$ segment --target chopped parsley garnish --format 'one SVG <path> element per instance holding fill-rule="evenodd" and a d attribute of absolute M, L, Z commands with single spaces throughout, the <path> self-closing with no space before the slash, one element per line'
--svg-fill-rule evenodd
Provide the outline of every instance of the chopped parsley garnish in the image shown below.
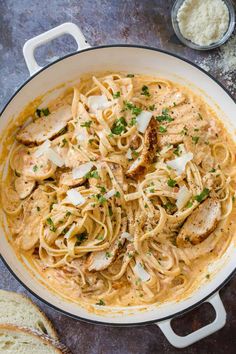
<path fill-rule="evenodd" d="M 179 144 L 176 148 L 176 149 L 173 150 L 173 152 L 176 156 L 180 156 L 180 148 Z"/>
<path fill-rule="evenodd" d="M 98 203 L 103 204 L 108 200 L 104 197 L 104 196 L 100 194 L 96 194 L 96 196 L 95 196 L 98 201 Z"/>
<path fill-rule="evenodd" d="M 136 116 L 140 114 L 142 111 L 142 109 L 129 102 L 125 101 L 124 100 L 124 104 L 125 110 L 130 110 L 132 114 Z"/>
<path fill-rule="evenodd" d="M 100 298 L 99 302 L 96 303 L 96 305 L 103 306 L 105 305 L 105 302 L 101 299 Z"/>
<path fill-rule="evenodd" d="M 101 193 L 106 193 L 106 188 L 103 186 L 98 186 L 99 190 L 100 188 Z"/>
<path fill-rule="evenodd" d="M 54 203 L 55 204 L 57 203 L 53 202 L 50 204 L 50 213 L 52 211 L 53 207 Z"/>
<path fill-rule="evenodd" d="M 156 119 L 160 122 L 161 122 L 165 121 L 170 122 L 174 120 L 169 114 L 169 110 L 170 109 L 166 108 L 162 110 L 162 115 L 156 117 Z"/>
<path fill-rule="evenodd" d="M 48 116 L 50 113 L 49 109 L 46 107 L 47 108 L 38 109 L 40 108 L 36 109 L 35 114 L 37 117 Z"/>
<path fill-rule="evenodd" d="M 134 76 L 134 74 L 127 74 L 128 79 L 129 78 L 133 78 Z"/>
<path fill-rule="evenodd" d="M 111 129 L 112 133 L 116 135 L 120 135 L 125 132 L 126 132 L 126 129 L 127 123 L 124 117 L 120 117 L 122 118 L 117 119 L 115 123 L 113 125 Z"/>
<path fill-rule="evenodd" d="M 135 157 L 138 157 L 139 156 L 139 152 L 138 152 L 135 150 L 133 150 L 132 153 Z"/>
<path fill-rule="evenodd" d="M 102 235 L 100 235 L 96 237 L 96 239 L 101 240 L 103 240 L 104 236 Z"/>
<path fill-rule="evenodd" d="M 76 235 L 77 242 L 76 240 L 75 246 L 77 246 L 81 245 L 82 242 L 88 238 L 88 236 L 87 238 L 88 234 L 86 231 L 78 235 Z"/>
<path fill-rule="evenodd" d="M 165 209 L 170 213 L 174 213 L 172 212 L 176 211 L 176 205 L 170 202 L 167 202 L 167 203 L 163 205 L 164 209 Z"/>
<path fill-rule="evenodd" d="M 66 145 L 67 141 L 67 139 L 63 138 L 61 147 L 64 147 Z"/>
<path fill-rule="evenodd" d="M 159 128 L 159 132 L 163 133 L 167 132 L 167 128 L 163 126 L 160 126 Z"/>
<path fill-rule="evenodd" d="M 113 195 L 118 198 L 120 197 L 120 192 L 119 191 L 115 191 L 117 192 Z"/>
<path fill-rule="evenodd" d="M 79 125 L 82 127 L 90 128 L 89 127 L 91 126 L 92 122 L 93 121 L 87 121 Z"/>
<path fill-rule="evenodd" d="M 155 105 L 153 104 L 154 105 L 151 105 L 147 108 L 151 111 L 154 111 L 155 109 Z"/>
<path fill-rule="evenodd" d="M 177 106 L 176 102 L 173 102 L 173 107 L 176 107 Z"/>
<path fill-rule="evenodd" d="M 210 274 L 206 274 L 206 278 L 209 279 L 210 278 Z"/>
<path fill-rule="evenodd" d="M 105 255 L 106 258 L 110 258 L 112 256 L 110 252 L 106 252 Z"/>
<path fill-rule="evenodd" d="M 85 175 L 85 178 L 89 179 L 90 178 L 94 178 L 98 179 L 99 177 L 98 171 L 97 170 L 93 170 L 89 172 Z"/>
<path fill-rule="evenodd" d="M 41 210 L 39 206 L 36 207 L 38 212 Z"/>
<path fill-rule="evenodd" d="M 71 214 L 71 212 L 69 211 L 66 212 L 66 217 L 69 217 Z"/>
<path fill-rule="evenodd" d="M 50 231 L 51 231 L 55 232 L 56 230 L 56 228 L 54 224 L 52 219 L 50 217 L 46 219 L 47 224 L 50 226 Z"/>
<path fill-rule="evenodd" d="M 186 206 L 186 208 L 191 208 L 193 206 L 193 202 L 189 201 Z"/>
<path fill-rule="evenodd" d="M 144 85 L 143 84 L 141 91 L 142 91 L 141 94 L 142 95 L 149 97 L 150 97 L 150 94 L 148 86 Z"/>
<path fill-rule="evenodd" d="M 188 130 L 186 126 L 184 126 L 183 130 L 182 128 L 181 134 L 186 136 L 188 131 Z"/>
<path fill-rule="evenodd" d="M 137 122 L 136 117 L 132 117 L 129 123 L 129 126 L 134 126 L 136 123 Z"/>
<path fill-rule="evenodd" d="M 196 144 L 197 144 L 199 140 L 199 136 L 192 136 L 192 141 Z"/>
<path fill-rule="evenodd" d="M 167 182 L 168 186 L 173 188 L 174 187 L 176 186 L 177 182 L 174 180 L 170 178 Z"/>
<path fill-rule="evenodd" d="M 199 203 L 203 201 L 209 194 L 210 190 L 208 188 L 204 188 L 202 192 L 198 195 L 197 195 L 193 198 L 199 202 Z"/>
<path fill-rule="evenodd" d="M 112 216 L 113 214 L 112 207 L 109 206 L 108 208 L 109 216 Z"/>
<path fill-rule="evenodd" d="M 115 93 L 114 92 L 113 97 L 114 99 L 119 98 L 121 95 L 120 91 L 119 91 Z"/>
<path fill-rule="evenodd" d="M 155 189 L 153 188 L 152 188 L 148 191 L 151 193 L 155 193 Z"/>
<path fill-rule="evenodd" d="M 33 166 L 33 170 L 35 173 L 38 169 L 38 166 L 36 165 Z"/>
<path fill-rule="evenodd" d="M 212 168 L 209 172 L 213 173 L 217 171 L 216 170 L 215 168 Z"/>
<path fill-rule="evenodd" d="M 234 204 L 235 200 L 235 196 L 232 196 L 232 201 Z"/>

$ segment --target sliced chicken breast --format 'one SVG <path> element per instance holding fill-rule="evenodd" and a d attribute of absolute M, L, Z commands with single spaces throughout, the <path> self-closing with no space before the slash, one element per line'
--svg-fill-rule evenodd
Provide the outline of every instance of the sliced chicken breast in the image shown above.
<path fill-rule="evenodd" d="M 221 214 L 221 206 L 220 202 L 216 199 L 211 198 L 207 198 L 188 218 L 182 227 L 177 237 L 177 245 L 180 247 L 188 247 L 191 245 L 196 245 L 200 243 L 208 237 L 215 229 L 220 218 Z"/>
<path fill-rule="evenodd" d="M 19 176 L 21 177 L 17 177 L 15 181 L 15 189 L 20 199 L 25 199 L 33 190 L 36 184 L 36 182 L 35 181 L 24 176 Z"/>
<path fill-rule="evenodd" d="M 34 121 L 27 126 L 21 129 L 17 134 L 16 139 L 26 145 L 33 144 L 37 144 L 37 145 L 42 143 L 46 140 L 51 138 L 57 135 L 62 129 L 66 127 L 67 123 L 72 117 L 71 108 L 69 105 L 61 106 L 57 111 L 52 112 L 50 115 L 39 118 Z"/>
<path fill-rule="evenodd" d="M 151 164 L 155 156 L 158 145 L 158 124 L 155 118 L 152 118 L 149 124 L 145 133 L 144 140 L 144 146 L 140 156 L 139 156 L 129 168 L 126 172 L 127 177 L 135 178 L 143 174 L 147 168 L 149 164 Z"/>
<path fill-rule="evenodd" d="M 73 187 L 81 185 L 85 180 L 85 178 L 80 178 L 74 179 L 72 175 L 72 172 L 65 172 L 61 174 L 59 181 L 59 185 L 62 186 L 66 186 Z"/>

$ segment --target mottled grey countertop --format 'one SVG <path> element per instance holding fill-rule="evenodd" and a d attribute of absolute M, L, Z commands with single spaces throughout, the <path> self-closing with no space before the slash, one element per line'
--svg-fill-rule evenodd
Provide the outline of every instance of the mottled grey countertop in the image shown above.
<path fill-rule="evenodd" d="M 0 0 L 0 110 L 5 105 L 7 101 L 16 90 L 28 77 L 28 72 L 22 54 L 22 47 L 26 40 L 64 22 L 70 21 L 80 26 L 86 38 L 91 45 L 122 43 L 147 45 L 167 50 L 176 53 L 200 65 L 224 84 L 236 99 L 236 67 L 228 60 L 227 53 L 236 54 L 236 47 L 227 45 L 222 48 L 209 52 L 200 52 L 194 51 L 181 45 L 174 35 L 170 18 L 170 12 L 173 1 L 169 0 L 76 0 Z M 70 347 L 74 354 L 137 354 L 176 353 L 180 351 L 172 347 L 167 341 L 157 326 L 153 325 L 133 328 L 113 328 L 92 325 L 74 320 L 51 309 L 29 294 L 10 273 L 1 261 L 0 264 L 0 288 L 13 290 L 26 293 L 41 307 L 53 322 L 59 333 L 61 340 Z M 227 312 L 227 322 L 224 328 L 216 333 L 182 351 L 184 353 L 236 353 L 236 276 L 220 293 Z M 173 321 L 174 326 L 179 334 L 183 334 L 211 321 L 215 317 L 211 305 L 204 304 L 199 308 L 184 316 Z M 75 49 L 75 43 L 69 37 L 65 37 L 60 40 L 55 40 L 53 44 L 37 50 L 36 55 L 42 65 L 50 62 L 52 57 L 64 55 Z"/>

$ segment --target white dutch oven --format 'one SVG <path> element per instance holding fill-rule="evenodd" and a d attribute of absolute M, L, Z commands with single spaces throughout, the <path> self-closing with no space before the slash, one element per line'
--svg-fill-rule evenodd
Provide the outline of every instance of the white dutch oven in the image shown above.
<path fill-rule="evenodd" d="M 79 28 L 71 23 L 66 23 L 28 41 L 24 46 L 23 53 L 31 76 L 12 97 L 3 110 L 0 122 L 0 132 L 6 127 L 11 117 L 16 116 L 30 101 L 61 84 L 80 77 L 84 73 L 100 71 L 121 71 L 141 73 L 147 73 L 160 76 L 186 85 L 203 97 L 217 112 L 231 133 L 236 127 L 236 106 L 234 100 L 218 82 L 202 70 L 189 62 L 169 53 L 148 47 L 121 45 L 104 46 L 93 48 L 89 46 Z M 70 303 L 51 292 L 41 283 L 18 261 L 12 248 L 4 235 L 4 231 L 1 226 L 0 248 L 3 261 L 16 278 L 34 295 L 55 309 L 75 318 L 99 324 L 105 324 L 115 326 L 141 325 L 151 323 L 157 324 L 171 344 L 177 347 L 185 347 L 211 334 L 224 326 L 226 319 L 226 313 L 218 292 L 221 287 L 229 280 L 236 268 L 236 250 L 234 246 L 230 247 L 222 259 L 211 265 L 211 274 L 215 273 L 208 282 L 202 281 L 197 290 L 189 297 L 178 302 L 169 302 L 158 306 L 152 306 L 146 311 L 141 311 L 137 308 L 129 308 L 122 312 L 111 309 L 109 313 L 101 315 L 90 313 L 79 305 Z M 171 326 L 171 319 L 193 308 L 203 302 L 208 302 L 214 307 L 216 314 L 215 320 L 210 324 L 184 337 L 176 335 Z M 34 57 L 35 48 L 63 34 L 69 34 L 74 37 L 78 45 L 78 51 L 62 58 L 44 68 L 39 66 Z M 216 106 L 214 102 L 218 102 L 220 107 Z"/>

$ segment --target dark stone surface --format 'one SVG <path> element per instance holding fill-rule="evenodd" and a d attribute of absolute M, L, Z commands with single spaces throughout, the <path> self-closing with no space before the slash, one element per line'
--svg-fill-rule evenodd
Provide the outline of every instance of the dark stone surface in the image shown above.
<path fill-rule="evenodd" d="M 91 45 L 96 45 L 118 43 L 140 44 L 153 46 L 173 52 L 199 63 L 203 61 L 209 68 L 210 73 L 227 86 L 236 98 L 235 85 L 229 82 L 227 73 L 222 74 L 220 67 L 216 64 L 220 59 L 220 49 L 209 52 L 200 52 L 194 51 L 180 44 L 175 36 L 171 25 L 170 12 L 173 1 L 169 0 L 141 0 L 137 1 L 127 0 L 47 0 L 0 0 L 0 110 L 17 88 L 29 77 L 22 53 L 22 47 L 26 40 L 64 22 L 70 21 L 80 26 L 86 38 Z M 23 292 L 32 297 L 45 312 L 54 323 L 59 333 L 61 340 L 70 347 L 74 354 L 137 354 L 176 353 L 180 351 L 169 344 L 157 326 L 153 325 L 133 328 L 112 328 L 101 326 L 96 326 L 77 321 L 56 312 L 31 296 L 13 277 L 4 265 L 0 261 L 0 288 Z M 220 292 L 227 312 L 227 322 L 224 328 L 211 336 L 183 350 L 182 353 L 235 353 L 236 345 L 236 277 Z M 179 319 L 175 320 L 173 324 L 179 334 L 185 334 L 200 327 L 214 318 L 211 307 L 205 304 L 201 309 L 197 309 Z M 75 49 L 75 43 L 69 37 L 65 37 L 60 40 L 55 40 L 53 44 L 37 50 L 36 54 L 40 64 L 48 63 L 52 57 L 65 54 Z M 235 83 L 235 67 L 231 77 Z"/>

